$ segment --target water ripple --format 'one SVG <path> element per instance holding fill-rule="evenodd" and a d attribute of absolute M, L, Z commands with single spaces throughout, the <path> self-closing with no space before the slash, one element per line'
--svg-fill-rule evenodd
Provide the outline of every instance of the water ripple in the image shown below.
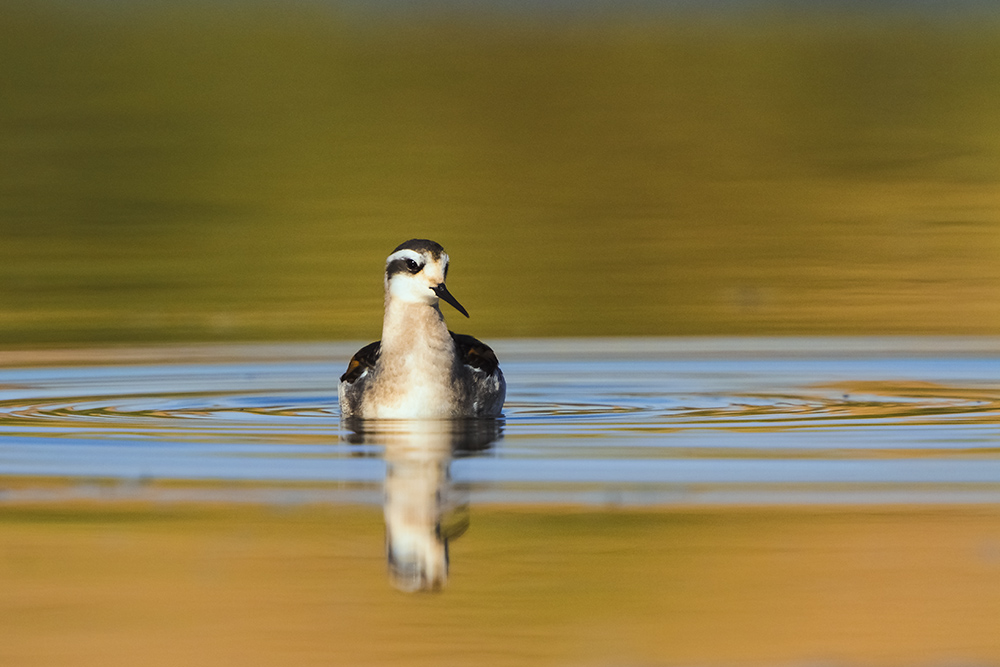
<path fill-rule="evenodd" d="M 847 484 L 934 484 L 1000 485 L 1000 382 L 1000 356 L 830 358 L 740 357 L 698 359 L 633 350 L 616 358 L 565 355 L 545 361 L 507 351 L 502 357 L 510 388 L 503 439 L 490 455 L 456 462 L 456 474 L 485 490 L 544 484 L 622 489 L 658 483 L 676 492 L 676 485 Z M 271 358 L 240 361 L 232 351 L 215 360 L 203 353 L 195 363 L 112 363 L 0 369 L 0 475 L 45 475 L 188 479 L 303 480 L 370 485 L 378 482 L 377 467 L 353 461 L 381 457 L 381 447 L 354 444 L 340 423 L 336 400 L 336 372 L 346 361 L 348 348 L 314 358 L 288 345 Z M 904 475 L 902 464 L 918 466 Z"/>
<path fill-rule="evenodd" d="M 918 386 L 877 383 L 804 388 L 800 394 L 668 395 L 643 394 L 644 405 L 616 404 L 610 400 L 600 403 L 509 400 L 505 411 L 509 420 L 532 432 L 579 429 L 612 431 L 672 428 L 773 429 L 919 424 L 994 424 L 1000 421 L 1000 391 L 925 384 Z M 223 432 L 230 429 L 287 427 L 289 434 L 319 426 L 335 429 L 339 415 L 334 394 L 292 396 L 265 392 L 235 391 L 228 393 L 194 393 L 48 397 L 44 400 L 30 395 L 0 403 L 0 428 L 8 432 L 18 426 L 68 428 L 111 425 L 153 429 L 183 429 L 188 421 L 198 422 L 198 430 L 209 426 Z"/>

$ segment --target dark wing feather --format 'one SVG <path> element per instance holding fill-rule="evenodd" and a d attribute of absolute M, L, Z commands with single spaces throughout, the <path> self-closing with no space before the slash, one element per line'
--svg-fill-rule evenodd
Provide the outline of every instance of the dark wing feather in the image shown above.
<path fill-rule="evenodd" d="M 497 371 L 499 364 L 496 355 L 488 345 L 471 336 L 449 332 L 453 338 L 459 358 L 466 365 L 490 375 Z"/>
<path fill-rule="evenodd" d="M 361 348 L 352 358 L 345 373 L 340 378 L 341 382 L 353 383 L 366 371 L 374 368 L 380 353 L 380 341 L 376 341 Z"/>

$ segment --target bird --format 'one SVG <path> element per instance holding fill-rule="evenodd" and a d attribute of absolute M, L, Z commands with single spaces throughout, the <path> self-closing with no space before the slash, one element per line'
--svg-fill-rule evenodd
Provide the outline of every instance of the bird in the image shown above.
<path fill-rule="evenodd" d="M 506 392 L 506 383 L 496 355 L 490 347 L 472 336 L 454 333 L 448 329 L 439 305 L 443 300 L 468 318 L 468 312 L 445 286 L 450 257 L 439 243 L 426 239 L 410 239 L 396 247 L 386 259 L 384 278 L 385 299 L 382 338 L 361 348 L 352 358 L 337 387 L 342 419 L 439 419 L 501 417 Z"/>

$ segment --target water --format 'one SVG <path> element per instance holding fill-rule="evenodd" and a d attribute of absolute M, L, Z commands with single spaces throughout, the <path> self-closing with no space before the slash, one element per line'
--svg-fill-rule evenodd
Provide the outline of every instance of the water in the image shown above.
<path fill-rule="evenodd" d="M 607 13 L 563 2 L 564 11 L 534 13 L 525 2 L 494 12 L 484 3 L 399 3 L 401 12 L 354 13 L 337 2 L 256 2 L 232 12 L 226 3 L 20 1 L 0 3 L 0 58 L 10 75 L 0 81 L 0 346 L 210 341 L 370 340 L 378 335 L 383 260 L 398 243 L 416 236 L 437 239 L 451 254 L 450 289 L 472 314 L 475 335 L 492 339 L 537 336 L 944 334 L 999 334 L 1000 121 L 1000 26 L 996 12 L 927 14 L 907 5 L 873 14 L 866 3 L 712 3 L 608 3 Z"/>
<path fill-rule="evenodd" d="M 0 360 L 0 624 L 9 638 L 0 650 L 2 664 L 241 664 L 249 660 L 278 664 L 463 664 L 473 654 L 487 664 L 782 664 L 834 660 L 842 664 L 992 664 L 999 659 L 1000 582 L 1000 342 L 994 339 L 759 338 L 755 339 L 575 339 L 494 341 L 510 386 L 504 419 L 495 422 L 340 424 L 335 383 L 355 344 L 213 345 L 4 352 Z"/>
<path fill-rule="evenodd" d="M 990 339 L 665 339 L 502 341 L 496 343 L 511 387 L 504 415 L 493 434 L 452 465 L 452 476 L 484 501 L 620 504 L 799 502 L 993 502 L 1000 499 L 1000 460 L 996 459 L 1000 402 L 1000 344 Z M 5 368 L 0 379 L 3 474 L 120 481 L 137 494 L 147 481 L 166 480 L 270 485 L 294 482 L 347 501 L 368 502 L 377 499 L 384 474 L 384 438 L 352 438 L 352 429 L 339 423 L 335 383 L 356 344 L 312 345 L 307 344 L 130 349 L 128 364 L 117 363 L 114 350 L 67 357 L 62 363 Z M 469 449 L 467 434 L 453 444 L 459 450 Z M 420 426 L 403 424 L 396 435 Z"/>
<path fill-rule="evenodd" d="M 1000 23 L 984 8 L 939 13 L 893 3 L 873 13 L 859 3 L 713 3 L 710 10 L 630 3 L 552 10 L 385 3 L 374 13 L 349 3 L 78 3 L 16 0 L 0 6 L 0 237 L 0 665 L 798 665 L 1000 665 L 1000 533 L 996 338 L 508 339 L 547 336 L 998 334 Z M 273 344 L 277 341 L 366 339 L 378 334 L 384 256 L 413 235 L 442 241 L 453 258 L 449 286 L 472 314 L 469 332 L 496 345 L 511 385 L 505 420 L 481 424 L 340 425 L 334 380 L 357 345 Z"/>

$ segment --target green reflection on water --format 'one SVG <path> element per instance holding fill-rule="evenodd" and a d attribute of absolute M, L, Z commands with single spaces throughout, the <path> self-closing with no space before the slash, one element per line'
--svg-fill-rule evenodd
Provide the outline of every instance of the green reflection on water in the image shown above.
<path fill-rule="evenodd" d="M 483 336 L 846 333 L 997 333 L 1000 329 L 1000 114 L 1000 22 L 895 16 L 799 15 L 625 17 L 578 20 L 460 15 L 374 17 L 293 5 L 77 8 L 13 3 L 0 10 L 0 312 L 0 344 L 137 340 L 375 338 L 380 332 L 382 259 L 398 242 L 415 235 L 436 238 L 452 255 L 451 287 L 474 317 L 465 330 Z"/>

